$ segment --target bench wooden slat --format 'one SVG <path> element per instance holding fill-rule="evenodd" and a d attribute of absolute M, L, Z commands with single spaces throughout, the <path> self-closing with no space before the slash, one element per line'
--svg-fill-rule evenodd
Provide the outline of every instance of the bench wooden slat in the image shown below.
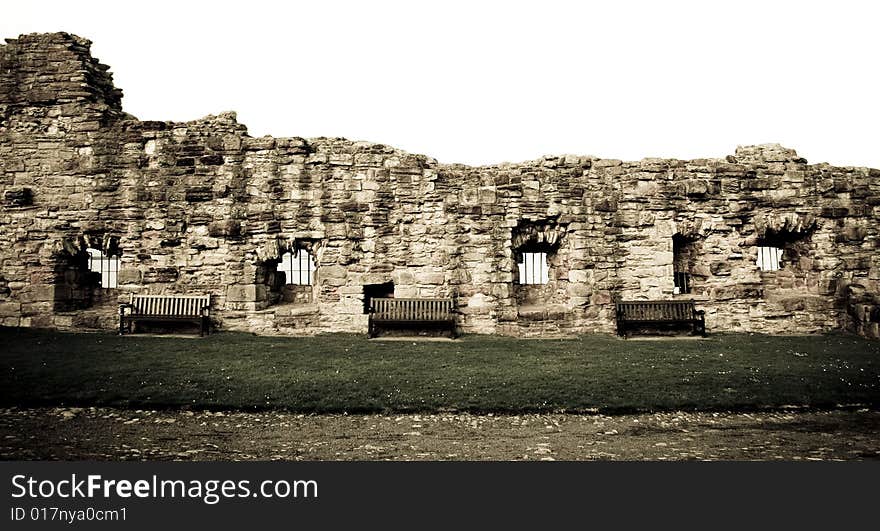
<path fill-rule="evenodd" d="M 125 334 L 126 328 L 130 331 L 134 322 L 151 320 L 160 321 L 194 321 L 200 325 L 201 336 L 208 332 L 209 321 L 208 314 L 210 306 L 210 295 L 179 295 L 175 294 L 163 295 L 140 295 L 130 294 L 129 304 L 120 306 L 120 334 Z"/>
<path fill-rule="evenodd" d="M 672 301 L 617 301 L 616 306 L 616 314 L 619 334 L 626 337 L 626 329 L 628 324 L 651 323 L 675 323 L 692 324 L 696 333 L 700 333 L 705 336 L 705 311 L 695 309 L 695 302 L 691 300 L 676 300 Z"/>
<path fill-rule="evenodd" d="M 388 324 L 421 323 L 430 324 L 437 323 L 448 325 L 454 336 L 455 330 L 455 322 L 454 305 L 451 299 L 392 298 L 391 298 L 372 298 L 369 316 L 369 336 L 374 336 L 378 326 Z"/>

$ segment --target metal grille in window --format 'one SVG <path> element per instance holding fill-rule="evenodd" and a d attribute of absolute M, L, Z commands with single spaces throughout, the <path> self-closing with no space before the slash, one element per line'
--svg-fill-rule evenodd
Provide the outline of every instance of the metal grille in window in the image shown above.
<path fill-rule="evenodd" d="M 90 248 L 87 249 L 88 259 L 88 270 L 99 274 L 99 284 L 101 288 L 118 288 L 119 256 L 105 256 L 100 250 Z"/>
<path fill-rule="evenodd" d="M 775 271 L 781 269 L 782 265 L 782 257 L 783 251 L 781 248 L 766 246 L 759 246 L 756 264 L 762 271 Z"/>
<path fill-rule="evenodd" d="M 549 273 L 547 261 L 547 253 L 543 252 L 524 252 L 522 255 L 522 261 L 517 264 L 519 271 L 519 284 L 547 284 L 549 280 Z"/>
<path fill-rule="evenodd" d="M 674 272 L 674 285 L 676 289 L 676 294 L 684 294 L 691 293 L 691 283 L 690 274 L 686 272 Z"/>
<path fill-rule="evenodd" d="M 286 284 L 301 285 L 310 285 L 313 283 L 315 264 L 310 253 L 305 250 L 300 250 L 295 255 L 289 252 L 284 254 L 278 266 L 278 270 L 285 272 Z"/>

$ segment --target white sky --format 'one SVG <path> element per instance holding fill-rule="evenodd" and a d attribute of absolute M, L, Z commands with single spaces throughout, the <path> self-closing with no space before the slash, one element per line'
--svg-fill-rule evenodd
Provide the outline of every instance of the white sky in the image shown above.
<path fill-rule="evenodd" d="M 383 143 L 448 162 L 479 164 L 533 159 L 546 154 L 572 153 L 635 160 L 648 156 L 687 158 L 725 156 L 739 145 L 780 142 L 811 161 L 880 168 L 880 38 L 880 3 L 867 1 L 606 2 L 510 1 L 316 1 L 301 2 L 235 1 L 9 1 L 0 10 L 0 38 L 31 32 L 67 31 L 93 40 L 92 54 L 111 66 L 116 85 L 124 90 L 123 108 L 141 119 L 183 121 L 234 109 L 252 136 L 340 136 Z"/>

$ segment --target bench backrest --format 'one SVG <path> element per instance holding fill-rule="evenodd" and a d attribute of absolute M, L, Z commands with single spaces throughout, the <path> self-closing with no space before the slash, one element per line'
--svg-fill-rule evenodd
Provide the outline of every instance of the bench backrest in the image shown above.
<path fill-rule="evenodd" d="M 373 318 L 377 320 L 424 321 L 441 321 L 454 319 L 453 309 L 454 305 L 452 299 L 417 299 L 395 298 L 371 298 L 371 313 Z"/>
<path fill-rule="evenodd" d="M 200 316 L 205 308 L 210 307 L 210 295 L 136 295 L 132 294 L 130 300 L 133 315 L 177 316 Z"/>
<path fill-rule="evenodd" d="M 696 310 L 693 300 L 678 300 L 674 301 L 621 301 L 616 304 L 618 316 L 624 320 L 629 321 L 652 321 L 675 320 L 689 320 L 694 318 Z"/>

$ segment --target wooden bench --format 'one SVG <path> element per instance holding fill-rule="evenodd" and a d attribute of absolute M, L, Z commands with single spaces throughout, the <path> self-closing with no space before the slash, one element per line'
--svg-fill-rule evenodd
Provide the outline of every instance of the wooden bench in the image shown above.
<path fill-rule="evenodd" d="M 209 331 L 210 322 L 209 317 L 210 295 L 136 295 L 132 294 L 129 303 L 120 305 L 120 313 L 119 334 L 131 333 L 133 324 L 140 321 L 169 322 L 193 322 L 200 326 L 200 336 L 205 336 Z"/>
<path fill-rule="evenodd" d="M 693 332 L 706 336 L 705 315 L 704 310 L 697 310 L 693 300 L 669 300 L 667 301 L 617 301 L 616 308 L 617 331 L 619 335 L 626 338 L 626 331 L 629 325 L 662 324 L 689 324 L 693 326 Z"/>
<path fill-rule="evenodd" d="M 451 338 L 456 336 L 454 305 L 453 299 L 418 299 L 396 298 L 372 298 L 369 314 L 368 337 L 375 337 L 380 327 L 400 325 L 420 325 L 439 326 L 450 329 Z"/>

